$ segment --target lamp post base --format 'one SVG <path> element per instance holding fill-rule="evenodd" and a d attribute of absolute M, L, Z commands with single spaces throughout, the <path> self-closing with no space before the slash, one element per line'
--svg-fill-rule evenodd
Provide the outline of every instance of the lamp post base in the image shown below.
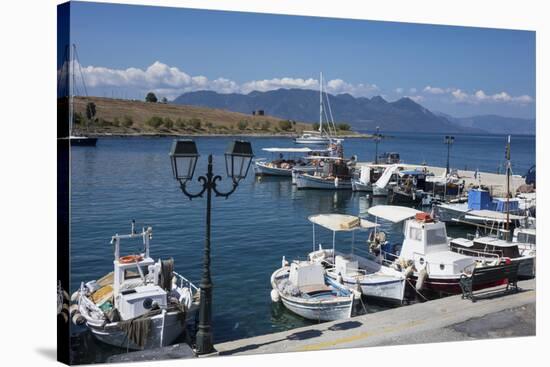
<path fill-rule="evenodd" d="M 211 352 L 210 353 L 200 354 L 199 354 L 195 348 L 193 351 L 194 352 L 196 357 L 201 358 L 217 356 L 219 356 L 219 352 L 213 348 Z"/>

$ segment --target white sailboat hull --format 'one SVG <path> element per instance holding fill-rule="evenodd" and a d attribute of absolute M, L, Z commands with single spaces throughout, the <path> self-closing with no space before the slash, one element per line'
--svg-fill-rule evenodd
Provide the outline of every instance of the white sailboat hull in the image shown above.
<path fill-rule="evenodd" d="M 298 144 L 318 145 L 325 145 L 330 143 L 331 139 L 329 138 L 310 138 L 312 137 L 305 138 L 297 137 L 299 138 L 295 138 L 295 143 Z"/>

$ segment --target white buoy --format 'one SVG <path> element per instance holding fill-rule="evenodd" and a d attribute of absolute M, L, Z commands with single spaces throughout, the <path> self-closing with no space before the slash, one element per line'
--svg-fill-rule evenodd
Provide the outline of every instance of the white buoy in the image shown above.
<path fill-rule="evenodd" d="M 75 291 L 71 296 L 71 302 L 77 302 L 79 297 L 79 291 Z"/>
<path fill-rule="evenodd" d="M 280 297 L 279 293 L 276 289 L 272 289 L 270 294 L 273 302 L 276 303 L 280 301 Z"/>
<path fill-rule="evenodd" d="M 73 317 L 75 313 L 79 312 L 78 311 L 78 304 L 72 304 L 69 309 L 70 316 Z"/>

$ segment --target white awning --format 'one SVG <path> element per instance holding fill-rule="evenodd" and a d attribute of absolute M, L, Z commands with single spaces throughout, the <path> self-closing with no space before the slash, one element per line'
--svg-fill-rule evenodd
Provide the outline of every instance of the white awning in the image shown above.
<path fill-rule="evenodd" d="M 333 231 L 352 231 L 360 229 L 367 229 L 375 227 L 379 225 L 356 216 L 339 214 L 319 214 L 317 215 L 313 215 L 308 218 L 312 223 L 316 224 Z"/>
<path fill-rule="evenodd" d="M 415 216 L 417 213 L 421 213 L 421 211 L 411 208 L 399 206 L 383 205 L 378 205 L 368 209 L 368 213 L 373 216 L 387 220 L 396 223 L 400 222 Z"/>
<path fill-rule="evenodd" d="M 485 218 L 489 220 L 502 221 L 506 221 L 507 216 L 505 212 L 500 212 L 489 210 L 472 210 L 468 212 L 467 211 L 467 216 L 473 216 Z M 526 218 L 523 216 L 521 216 L 510 214 L 509 217 L 510 220 L 520 220 Z"/>
<path fill-rule="evenodd" d="M 307 147 L 303 147 L 301 148 L 262 148 L 263 151 L 265 151 L 273 153 L 309 153 L 313 150 Z"/>
<path fill-rule="evenodd" d="M 316 159 L 323 160 L 348 160 L 340 157 L 328 156 L 307 156 L 303 158 L 305 159 L 312 160 L 318 160 Z"/>

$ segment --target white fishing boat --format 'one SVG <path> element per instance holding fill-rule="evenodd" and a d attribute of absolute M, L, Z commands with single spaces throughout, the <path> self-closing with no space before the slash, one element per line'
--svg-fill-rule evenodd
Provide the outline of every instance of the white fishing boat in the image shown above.
<path fill-rule="evenodd" d="M 308 147 L 303 147 L 301 148 L 262 148 L 263 151 L 274 154 L 278 154 L 278 158 L 270 160 L 263 158 L 256 159 L 254 162 L 254 166 L 255 174 L 261 176 L 276 176 L 291 177 L 294 169 L 298 170 L 301 172 L 312 172 L 316 170 L 317 166 L 312 161 L 305 158 L 306 156 L 314 154 L 320 156 L 329 155 L 330 151 L 329 149 L 312 149 Z"/>
<path fill-rule="evenodd" d="M 367 164 L 369 165 L 363 165 L 355 170 L 357 174 L 358 172 L 358 176 L 354 177 L 351 182 L 353 191 L 373 192 L 373 185 L 380 177 L 384 170 L 384 168 L 378 165 Z"/>
<path fill-rule="evenodd" d="M 305 261 L 294 261 L 289 265 L 283 257 L 282 267 L 274 272 L 271 277 L 272 292 L 271 294 L 272 300 L 276 302 L 281 301 L 284 306 L 292 312 L 307 319 L 315 321 L 330 321 L 349 318 L 353 316 L 354 304 L 361 297 L 356 292 L 349 290 L 326 277 L 324 269 L 320 263 Z"/>
<path fill-rule="evenodd" d="M 470 274 L 478 264 L 477 258 L 452 251 L 449 247 L 449 239 L 446 232 L 445 223 L 436 221 L 426 213 L 411 208 L 385 205 L 380 205 L 369 208 L 368 213 L 376 218 L 376 222 L 380 218 L 395 223 L 404 222 L 403 229 L 404 239 L 399 252 L 392 254 L 396 258 L 393 262 L 392 266 L 404 272 L 416 286 L 417 290 L 427 289 L 438 292 L 449 294 L 457 294 L 461 293 L 459 281 L 462 274 Z M 492 283 L 483 283 L 478 285 L 479 289 L 497 285 Z M 387 258 L 382 249 L 381 254 L 383 258 Z"/>
<path fill-rule="evenodd" d="M 156 262 L 150 257 L 150 241 L 152 237 L 152 227 L 142 229 L 141 233 L 136 233 L 132 222 L 132 232 L 127 235 L 113 235 L 111 242 L 114 246 L 114 271 L 100 279 L 81 284 L 80 288 L 72 297 L 77 305 L 73 319 L 84 323 L 98 340 L 110 345 L 127 349 L 143 349 L 166 346 L 172 344 L 176 338 L 183 333 L 187 320 L 194 319 L 199 303 L 199 290 L 188 280 L 173 270 L 173 260 L 160 260 Z M 144 253 L 120 256 L 120 243 L 122 239 L 137 239 L 142 238 Z"/>
<path fill-rule="evenodd" d="M 295 182 L 298 189 L 314 189 L 337 190 L 351 190 L 352 187 L 351 182 L 353 172 L 355 164 L 355 159 L 344 159 L 340 157 L 325 157 L 321 159 L 318 157 L 312 157 L 308 158 L 315 161 L 318 168 L 312 172 L 298 172 L 295 177 Z"/>
<path fill-rule="evenodd" d="M 374 229 L 378 225 L 355 216 L 339 214 L 321 214 L 311 216 L 309 220 L 313 225 L 313 251 L 308 255 L 309 261 L 321 263 L 326 269 L 326 274 L 334 281 L 354 290 L 360 290 L 362 294 L 369 298 L 375 298 L 381 300 L 402 303 L 405 297 L 406 279 L 403 273 L 387 266 L 380 264 L 375 256 L 366 249 L 356 248 L 355 243 L 355 231 Z M 318 244 L 319 248 L 315 250 L 316 244 L 315 229 L 316 225 L 332 231 L 332 249 L 323 249 L 321 244 Z M 341 232 L 352 233 L 351 251 L 347 254 L 336 250 L 336 235 Z"/>
<path fill-rule="evenodd" d="M 318 131 L 304 131 L 301 136 L 295 138 L 295 144 L 320 145 L 326 145 L 330 143 L 335 139 L 332 137 L 336 135 L 336 130 L 328 97 L 328 94 L 323 94 L 323 76 L 320 72 L 319 89 L 319 101 L 320 105 L 319 118 L 319 126 Z M 324 109 L 324 99 L 325 97 L 328 109 Z M 327 116 L 327 120 L 325 123 L 323 120 L 323 115 Z"/>

